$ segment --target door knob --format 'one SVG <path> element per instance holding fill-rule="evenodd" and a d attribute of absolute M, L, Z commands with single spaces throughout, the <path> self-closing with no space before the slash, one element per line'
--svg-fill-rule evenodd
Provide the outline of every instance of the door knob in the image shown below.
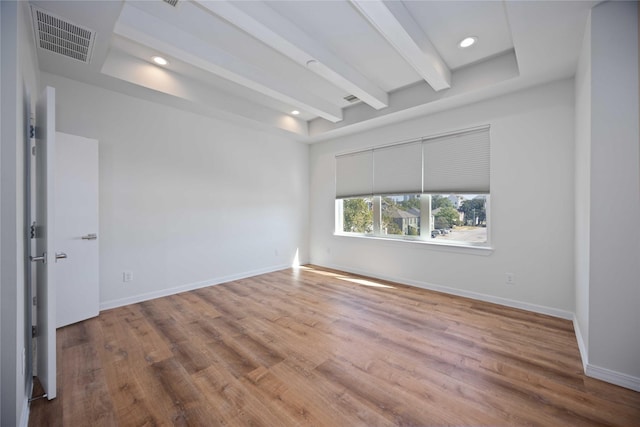
<path fill-rule="evenodd" d="M 57 252 L 55 255 L 56 263 L 58 259 L 64 259 L 68 258 L 67 254 L 63 252 Z"/>
<path fill-rule="evenodd" d="M 82 236 L 82 239 L 85 240 L 96 240 L 97 238 L 97 234 L 93 233 L 92 233 Z"/>

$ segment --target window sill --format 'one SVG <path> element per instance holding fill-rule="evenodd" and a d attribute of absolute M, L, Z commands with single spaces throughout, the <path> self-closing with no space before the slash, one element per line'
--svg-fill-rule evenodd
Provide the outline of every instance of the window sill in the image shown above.
<path fill-rule="evenodd" d="M 468 245 L 460 243 L 419 240 L 392 238 L 388 238 L 377 236 L 340 233 L 334 233 L 334 236 L 339 238 L 356 239 L 369 240 L 379 242 L 386 245 L 396 246 L 399 245 L 411 245 L 417 248 L 446 252 L 469 254 L 484 256 L 489 256 L 494 252 L 494 248 L 489 246 Z"/>

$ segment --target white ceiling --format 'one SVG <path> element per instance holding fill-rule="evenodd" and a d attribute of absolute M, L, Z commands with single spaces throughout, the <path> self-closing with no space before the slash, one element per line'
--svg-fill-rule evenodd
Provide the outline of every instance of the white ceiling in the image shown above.
<path fill-rule="evenodd" d="M 377 0 L 275 1 L 179 0 L 176 8 L 161 0 L 62 1 L 48 0 L 29 3 L 63 19 L 96 32 L 94 51 L 89 64 L 38 47 L 38 59 L 41 70 L 142 98 L 268 130 L 286 133 L 301 141 L 313 142 L 465 104 L 574 74 L 588 12 L 596 1 L 381 1 Z M 457 45 L 465 36 L 476 36 L 477 44 L 464 50 Z M 165 68 L 153 64 L 150 57 L 160 54 L 170 61 Z M 355 94 L 360 100 L 352 103 L 343 98 Z M 301 115 L 293 116 L 291 110 L 299 110 Z"/>

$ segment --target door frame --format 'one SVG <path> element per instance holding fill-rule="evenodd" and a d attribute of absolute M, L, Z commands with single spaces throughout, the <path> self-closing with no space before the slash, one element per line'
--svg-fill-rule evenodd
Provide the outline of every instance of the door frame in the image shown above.
<path fill-rule="evenodd" d="M 35 285 L 34 276 L 35 269 L 30 259 L 35 253 L 34 239 L 31 235 L 31 225 L 35 220 L 33 192 L 35 183 L 35 170 L 33 150 L 35 146 L 35 116 L 31 109 L 31 95 L 23 82 L 25 97 L 23 116 L 26 129 L 24 135 L 24 243 L 24 256 L 25 310 L 25 373 L 28 383 L 28 390 L 32 390 L 34 371 L 34 346 L 33 327 L 35 323 L 33 304 L 34 289 Z"/>
<path fill-rule="evenodd" d="M 56 253 L 55 240 L 55 224 L 53 212 L 55 212 L 54 186 L 55 174 L 55 89 L 47 86 L 37 98 L 36 107 L 36 128 L 35 132 L 36 142 L 35 170 L 36 184 L 35 205 L 37 225 L 35 231 L 36 258 L 31 259 L 36 266 L 36 293 L 37 301 L 36 310 L 38 317 L 36 335 L 36 361 L 38 368 L 38 376 L 49 401 L 57 396 L 56 360 L 57 354 L 55 320 L 56 306 L 55 301 L 56 295 L 55 268 L 58 257 Z"/>

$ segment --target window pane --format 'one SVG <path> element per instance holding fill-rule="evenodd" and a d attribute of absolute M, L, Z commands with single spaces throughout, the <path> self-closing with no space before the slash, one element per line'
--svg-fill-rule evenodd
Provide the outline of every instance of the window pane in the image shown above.
<path fill-rule="evenodd" d="M 431 206 L 432 210 L 431 214 L 433 226 L 431 236 L 435 239 L 471 243 L 487 243 L 487 209 L 488 195 L 471 195 L 439 194 L 431 196 Z"/>
<path fill-rule="evenodd" d="M 342 231 L 344 232 L 363 233 L 368 234 L 373 232 L 373 205 L 372 198 L 351 198 L 349 199 L 342 199 L 342 205 L 343 215 L 342 219 L 343 227 Z"/>
<path fill-rule="evenodd" d="M 381 199 L 381 214 L 382 218 L 381 229 L 381 233 L 387 235 L 412 236 L 420 236 L 420 195 L 393 195 L 391 196 L 383 196 Z"/>

